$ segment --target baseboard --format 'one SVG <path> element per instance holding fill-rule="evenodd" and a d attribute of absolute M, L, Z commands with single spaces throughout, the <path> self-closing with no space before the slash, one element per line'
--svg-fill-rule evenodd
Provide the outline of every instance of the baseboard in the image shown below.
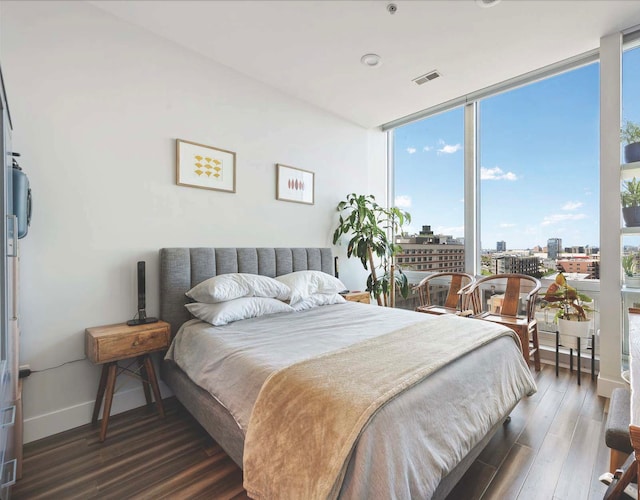
<path fill-rule="evenodd" d="M 555 349 L 541 346 L 540 353 L 540 358 L 542 363 L 555 366 Z M 590 376 L 591 368 L 591 350 L 581 353 L 581 368 L 583 375 L 586 373 Z M 561 348 L 559 352 L 559 367 L 570 369 L 570 358 L 568 349 Z M 599 372 L 600 360 L 596 357 L 594 364 L 594 370 L 596 374 Z M 574 370 L 577 370 L 577 356 L 574 350 L 573 363 Z"/>
<path fill-rule="evenodd" d="M 597 394 L 603 397 L 610 398 L 613 390 L 620 387 L 628 389 L 629 385 L 625 382 L 621 378 L 615 379 L 606 378 L 601 375 L 598 376 L 597 390 Z"/>
<path fill-rule="evenodd" d="M 24 444 L 34 441 L 90 423 L 95 400 L 86 402 L 52 412 L 24 419 Z M 117 392 L 113 396 L 111 415 L 113 415 L 146 405 L 146 402 L 142 386 Z M 170 389 L 160 382 L 162 398 L 172 395 Z"/>

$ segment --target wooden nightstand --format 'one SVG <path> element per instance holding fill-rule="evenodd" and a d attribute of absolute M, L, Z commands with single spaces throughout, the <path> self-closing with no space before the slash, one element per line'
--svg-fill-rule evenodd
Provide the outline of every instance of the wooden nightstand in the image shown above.
<path fill-rule="evenodd" d="M 358 302 L 361 303 L 370 304 L 370 296 L 369 292 L 363 291 L 365 292 L 358 291 L 356 292 L 351 292 L 341 295 L 348 301 Z"/>
<path fill-rule="evenodd" d="M 86 355 L 94 364 L 103 364 L 103 367 L 93 412 L 92 423 L 96 425 L 103 398 L 104 404 L 100 435 L 101 443 L 105 440 L 117 375 L 127 372 L 141 379 L 147 404 L 151 404 L 151 389 L 154 395 L 158 412 L 164 418 L 164 411 L 153 363 L 149 355 L 150 353 L 168 348 L 170 343 L 170 325 L 162 320 L 155 323 L 133 326 L 129 326 L 125 323 L 91 328 L 86 329 Z M 135 358 L 127 367 L 119 367 L 117 362 L 122 360 Z M 133 370 L 129 368 L 133 363 L 137 363 L 137 368 Z"/>

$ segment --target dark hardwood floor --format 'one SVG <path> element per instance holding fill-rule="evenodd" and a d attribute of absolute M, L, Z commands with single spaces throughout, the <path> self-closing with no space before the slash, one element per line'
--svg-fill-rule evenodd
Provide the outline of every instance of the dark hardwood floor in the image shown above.
<path fill-rule="evenodd" d="M 241 471 L 174 398 L 166 400 L 166 419 L 159 419 L 152 408 L 140 408 L 112 417 L 106 441 L 99 444 L 97 428 L 87 425 L 26 445 L 24 451 L 23 477 L 13 488 L 14 499 L 60 498 L 214 498 L 218 499 L 247 498 L 242 486 Z M 601 499 L 607 487 L 598 482 L 598 476 L 608 469 L 609 452 L 604 443 L 605 399 L 596 396 L 596 384 L 583 374 L 582 386 L 577 386 L 575 375 L 564 369 L 556 379 L 553 366 L 543 365 L 543 370 L 535 375 L 539 390 L 537 394 L 521 402 L 513 412 L 511 421 L 497 433 L 449 497 L 453 499 Z"/>

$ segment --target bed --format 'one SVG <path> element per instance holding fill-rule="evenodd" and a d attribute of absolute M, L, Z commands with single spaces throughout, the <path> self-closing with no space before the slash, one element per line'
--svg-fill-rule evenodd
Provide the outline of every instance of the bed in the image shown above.
<path fill-rule="evenodd" d="M 228 273 L 250 273 L 273 277 L 303 270 L 316 270 L 333 275 L 335 261 L 329 248 L 172 248 L 160 250 L 161 273 L 160 317 L 171 324 L 174 342 L 161 367 L 161 377 L 181 402 L 239 466 L 243 467 L 244 447 L 253 406 L 265 380 L 289 364 L 361 343 L 402 327 L 410 328 L 424 324 L 426 329 L 436 329 L 442 320 L 436 316 L 351 303 L 324 306 L 297 313 L 282 313 L 239 321 L 222 327 L 215 327 L 191 318 L 185 306 L 188 300 L 184 293 L 207 278 Z M 337 493 L 340 498 L 445 498 L 521 398 L 535 392 L 535 384 L 523 360 L 515 336 L 505 334 L 446 365 L 427 378 L 409 388 L 380 408 L 369 420 L 359 436 L 346 462 Z M 463 331 L 479 321 L 457 318 Z"/>

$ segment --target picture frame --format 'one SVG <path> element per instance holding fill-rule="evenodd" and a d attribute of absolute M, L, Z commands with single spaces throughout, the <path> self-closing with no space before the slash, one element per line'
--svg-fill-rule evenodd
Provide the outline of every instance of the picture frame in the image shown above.
<path fill-rule="evenodd" d="M 315 182 L 315 173 L 310 171 L 281 164 L 276 164 L 276 200 L 312 205 L 314 204 Z"/>
<path fill-rule="evenodd" d="M 180 139 L 176 139 L 176 185 L 234 193 L 236 192 L 236 153 L 231 151 Z"/>

